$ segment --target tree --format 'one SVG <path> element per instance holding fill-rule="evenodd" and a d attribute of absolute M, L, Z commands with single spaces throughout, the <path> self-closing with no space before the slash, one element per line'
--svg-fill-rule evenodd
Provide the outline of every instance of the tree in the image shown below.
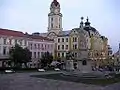
<path fill-rule="evenodd" d="M 53 58 L 52 54 L 48 53 L 50 52 L 46 52 L 42 55 L 41 60 L 41 68 L 43 68 L 50 65 L 53 60 Z"/>
<path fill-rule="evenodd" d="M 22 61 L 23 57 L 23 49 L 24 48 L 20 47 L 17 43 L 14 48 L 13 46 L 10 50 L 10 58 L 11 62 L 13 62 L 15 67 L 20 66 L 21 66 Z"/>
<path fill-rule="evenodd" d="M 16 44 L 14 48 L 13 46 L 10 50 L 10 58 L 11 62 L 13 62 L 15 67 L 21 67 L 22 65 L 23 62 L 27 68 L 27 61 L 28 63 L 31 59 L 31 52 L 26 48 L 24 49 L 17 44 Z"/>
<path fill-rule="evenodd" d="M 27 69 L 27 62 L 30 62 L 31 60 L 32 54 L 29 50 L 28 48 L 24 48 L 23 51 L 23 59 L 22 64 L 23 62 Z"/>

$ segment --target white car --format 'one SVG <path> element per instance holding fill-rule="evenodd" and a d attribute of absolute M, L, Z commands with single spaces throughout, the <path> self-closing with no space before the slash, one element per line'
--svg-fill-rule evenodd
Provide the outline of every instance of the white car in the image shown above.
<path fill-rule="evenodd" d="M 53 69 L 56 71 L 60 71 L 60 69 L 58 68 Z"/>
<path fill-rule="evenodd" d="M 39 72 L 45 72 L 45 70 L 43 69 L 38 69 Z"/>
<path fill-rule="evenodd" d="M 5 70 L 5 73 L 14 73 L 16 71 L 12 70 Z"/>

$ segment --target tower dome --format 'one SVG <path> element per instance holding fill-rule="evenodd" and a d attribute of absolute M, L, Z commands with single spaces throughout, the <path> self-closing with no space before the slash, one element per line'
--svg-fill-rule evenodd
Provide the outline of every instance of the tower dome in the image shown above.
<path fill-rule="evenodd" d="M 57 0 L 53 0 L 53 2 L 51 4 L 51 8 L 57 7 L 60 8 L 60 5 L 58 1 Z"/>

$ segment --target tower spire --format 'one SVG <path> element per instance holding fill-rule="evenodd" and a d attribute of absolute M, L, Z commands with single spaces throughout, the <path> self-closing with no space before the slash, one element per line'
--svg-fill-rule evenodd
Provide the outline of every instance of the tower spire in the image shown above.
<path fill-rule="evenodd" d="M 58 1 L 57 0 L 53 0 L 51 4 L 51 7 L 54 7 L 52 8 L 56 7 L 60 7 L 60 5 Z"/>
<path fill-rule="evenodd" d="M 87 23 L 89 19 L 87 15 Z"/>
<path fill-rule="evenodd" d="M 83 28 L 83 23 L 84 25 L 83 21 L 84 17 L 81 17 L 80 28 Z"/>
<path fill-rule="evenodd" d="M 85 26 L 90 26 L 90 24 L 88 16 L 87 15 L 86 23 L 85 21 Z"/>
<path fill-rule="evenodd" d="M 59 4 L 57 0 L 53 0 L 53 2 L 55 5 L 56 6 Z"/>

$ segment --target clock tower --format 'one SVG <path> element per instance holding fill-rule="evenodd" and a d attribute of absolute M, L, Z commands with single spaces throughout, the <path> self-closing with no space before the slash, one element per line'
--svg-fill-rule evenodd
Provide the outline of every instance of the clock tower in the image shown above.
<path fill-rule="evenodd" d="M 58 1 L 57 0 L 53 0 L 50 6 L 50 13 L 48 15 L 48 34 L 53 33 L 55 33 L 57 36 L 61 30 L 62 32 L 62 14 L 60 12 L 60 5 Z"/>

